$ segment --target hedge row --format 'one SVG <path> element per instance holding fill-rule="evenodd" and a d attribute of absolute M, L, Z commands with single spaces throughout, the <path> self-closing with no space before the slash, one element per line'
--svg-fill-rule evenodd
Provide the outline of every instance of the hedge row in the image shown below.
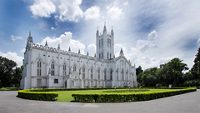
<path fill-rule="evenodd" d="M 32 92 L 29 90 L 19 90 L 18 93 L 17 97 L 28 99 L 35 100 L 51 101 L 55 101 L 56 99 L 57 96 L 58 98 L 58 94 L 57 93 L 43 92 Z"/>
<path fill-rule="evenodd" d="M 72 94 L 72 97 L 75 99 L 72 101 L 79 102 L 87 102 L 91 103 L 95 102 L 97 103 L 114 102 L 128 102 L 139 101 L 143 101 L 155 99 L 165 97 L 176 95 L 189 92 L 196 91 L 196 88 L 186 88 L 188 89 L 183 89 L 170 91 L 166 92 L 152 92 L 148 93 L 132 94 Z"/>

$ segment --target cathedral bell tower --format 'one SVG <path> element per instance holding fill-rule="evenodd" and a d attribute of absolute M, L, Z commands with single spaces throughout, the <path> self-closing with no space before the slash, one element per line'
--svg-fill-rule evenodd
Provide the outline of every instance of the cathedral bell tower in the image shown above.
<path fill-rule="evenodd" d="M 109 59 L 109 60 L 113 58 L 114 58 L 114 32 L 112 27 L 112 29 L 110 33 L 110 35 L 107 31 L 106 25 L 104 23 L 103 32 L 102 34 L 99 33 L 99 29 L 97 27 L 96 38 L 96 53 L 97 53 L 96 55 L 97 59 Z"/>

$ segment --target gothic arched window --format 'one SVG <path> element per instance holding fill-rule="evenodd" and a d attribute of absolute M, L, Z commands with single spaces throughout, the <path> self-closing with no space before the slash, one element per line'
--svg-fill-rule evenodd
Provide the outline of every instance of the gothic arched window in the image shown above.
<path fill-rule="evenodd" d="M 76 70 L 76 65 L 74 65 L 73 68 L 73 72 L 77 71 Z"/>
<path fill-rule="evenodd" d="M 113 76 L 113 71 L 114 70 L 110 69 L 110 80 L 114 79 L 112 78 Z"/>
<path fill-rule="evenodd" d="M 93 67 L 91 67 L 91 79 L 93 79 Z"/>
<path fill-rule="evenodd" d="M 63 66 L 63 75 L 66 76 L 66 63 L 64 63 Z"/>
<path fill-rule="evenodd" d="M 104 69 L 104 80 L 106 80 L 106 69 Z"/>
<path fill-rule="evenodd" d="M 83 66 L 82 71 L 82 79 L 85 79 L 85 66 Z"/>
<path fill-rule="evenodd" d="M 98 80 L 100 80 L 100 68 L 98 68 Z"/>
<path fill-rule="evenodd" d="M 117 80 L 119 80 L 118 74 L 118 70 L 117 68 L 116 73 Z"/>
<path fill-rule="evenodd" d="M 124 80 L 124 69 L 122 69 L 122 80 Z"/>
<path fill-rule="evenodd" d="M 55 74 L 55 66 L 54 61 L 52 61 L 51 66 L 51 75 L 54 76 Z"/>
<path fill-rule="evenodd" d="M 41 76 L 41 69 L 42 65 L 41 60 L 38 60 L 37 63 L 37 76 Z"/>

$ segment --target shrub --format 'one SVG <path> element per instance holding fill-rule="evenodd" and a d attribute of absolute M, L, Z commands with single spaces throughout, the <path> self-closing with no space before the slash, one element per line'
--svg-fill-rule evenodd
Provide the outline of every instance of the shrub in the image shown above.
<path fill-rule="evenodd" d="M 56 99 L 57 96 L 58 98 L 58 94 L 57 93 L 43 92 L 33 92 L 29 90 L 19 90 L 18 93 L 17 97 L 28 99 L 35 100 L 51 101 L 55 101 Z"/>
<path fill-rule="evenodd" d="M 196 91 L 196 88 L 187 88 L 185 89 L 169 90 L 168 91 L 158 92 L 139 93 L 132 94 L 130 93 L 123 93 L 117 94 L 119 93 L 107 94 L 72 94 L 72 98 L 73 97 L 75 102 L 96 102 L 100 103 L 105 102 L 126 102 L 141 101 L 145 101 L 159 98 L 171 96 L 180 94 L 189 92 Z"/>

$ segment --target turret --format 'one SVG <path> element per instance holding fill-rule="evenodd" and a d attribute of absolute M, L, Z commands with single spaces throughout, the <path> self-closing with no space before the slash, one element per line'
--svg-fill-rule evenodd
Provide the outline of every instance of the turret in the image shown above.
<path fill-rule="evenodd" d="M 60 44 L 58 44 L 58 48 L 56 49 L 60 50 Z"/>
<path fill-rule="evenodd" d="M 29 35 L 27 40 L 26 49 L 30 49 L 32 42 L 33 44 L 33 39 L 31 35 L 31 32 L 29 32 Z"/>
<path fill-rule="evenodd" d="M 97 26 L 96 37 L 100 36 L 99 35 L 99 31 Z"/>
<path fill-rule="evenodd" d="M 114 33 L 113 28 L 112 26 L 111 32 L 111 36 L 114 36 Z"/>
<path fill-rule="evenodd" d="M 46 40 L 45 46 L 48 46 L 48 44 Z"/>
<path fill-rule="evenodd" d="M 105 22 L 103 30 L 103 34 L 107 34 L 106 24 Z"/>
<path fill-rule="evenodd" d="M 121 47 L 120 56 L 124 56 L 124 54 L 122 49 Z"/>

